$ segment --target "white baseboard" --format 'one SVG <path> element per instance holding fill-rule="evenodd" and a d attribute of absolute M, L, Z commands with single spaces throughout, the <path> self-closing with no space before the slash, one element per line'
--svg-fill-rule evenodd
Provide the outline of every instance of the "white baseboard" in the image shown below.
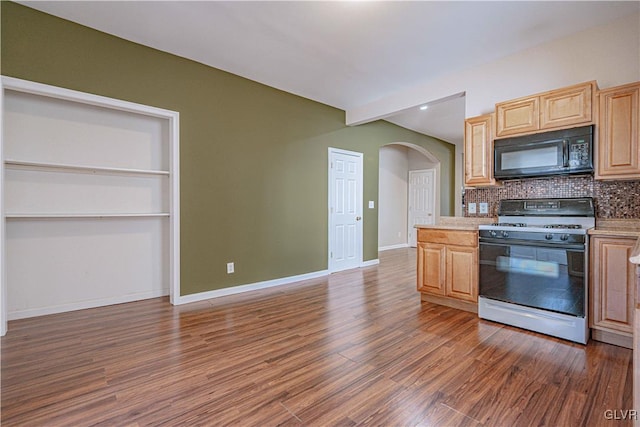
<path fill-rule="evenodd" d="M 404 248 L 408 248 L 410 244 L 406 243 L 402 243 L 404 244 L 399 244 L 386 246 L 380 247 L 379 246 L 378 251 L 383 251 L 397 249 Z"/>
<path fill-rule="evenodd" d="M 174 298 L 173 304 L 177 305 L 195 302 L 241 293 L 283 285 L 305 280 L 321 277 L 329 274 L 328 270 L 323 270 L 315 272 L 265 281 L 215 290 L 180 296 Z"/>
<path fill-rule="evenodd" d="M 99 307 L 148 299 L 169 295 L 169 288 L 161 289 L 145 292 L 86 301 L 76 302 L 54 306 L 46 307 L 24 309 L 9 311 L 7 315 L 8 320 L 15 320 L 33 317 L 60 313 L 72 311 Z"/>
<path fill-rule="evenodd" d="M 361 267 L 367 267 L 377 265 L 379 264 L 379 259 L 375 259 L 371 260 L 365 261 L 361 264 Z"/>

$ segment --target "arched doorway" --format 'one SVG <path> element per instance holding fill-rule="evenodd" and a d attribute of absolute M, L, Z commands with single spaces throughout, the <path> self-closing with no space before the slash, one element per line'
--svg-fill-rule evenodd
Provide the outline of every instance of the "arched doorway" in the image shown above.
<path fill-rule="evenodd" d="M 378 244 L 379 250 L 385 250 L 411 246 L 415 246 L 415 232 L 413 228 L 410 201 L 411 196 L 409 175 L 419 175 L 418 171 L 431 171 L 433 178 L 431 183 L 433 199 L 433 222 L 437 221 L 440 210 L 440 161 L 429 151 L 418 145 L 402 142 L 394 142 L 380 147 L 379 156 L 379 199 Z"/>

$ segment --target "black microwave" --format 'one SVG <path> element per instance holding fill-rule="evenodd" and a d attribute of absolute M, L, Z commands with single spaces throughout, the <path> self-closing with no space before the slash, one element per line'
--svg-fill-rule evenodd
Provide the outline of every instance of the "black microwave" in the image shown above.
<path fill-rule="evenodd" d="M 592 174 L 594 170 L 593 163 L 593 139 L 594 125 L 586 126 L 517 137 L 498 139 L 494 140 L 494 178 L 499 179 L 512 179 L 558 175 L 579 174 Z"/>

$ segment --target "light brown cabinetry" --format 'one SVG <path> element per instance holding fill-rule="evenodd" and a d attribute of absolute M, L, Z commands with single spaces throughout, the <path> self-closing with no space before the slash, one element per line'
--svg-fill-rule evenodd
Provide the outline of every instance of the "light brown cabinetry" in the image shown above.
<path fill-rule="evenodd" d="M 599 92 L 599 108 L 598 141 L 596 168 L 596 179 L 640 179 L 640 82 L 607 89 Z"/>
<path fill-rule="evenodd" d="M 634 322 L 636 266 L 628 261 L 637 239 L 632 237 L 598 236 L 592 236 L 591 240 L 590 323 L 593 339 L 631 348 Z"/>
<path fill-rule="evenodd" d="M 478 276 L 478 236 L 477 231 L 462 231 L 443 229 L 420 229 L 418 233 L 417 288 L 422 294 L 423 300 L 466 310 L 477 312 Z"/>
<path fill-rule="evenodd" d="M 499 137 L 536 132 L 539 128 L 539 97 L 535 96 L 508 101 L 496 104 L 497 129 L 496 134 Z"/>
<path fill-rule="evenodd" d="M 494 114 L 487 114 L 481 116 L 470 118 L 465 121 L 465 185 L 472 186 L 486 186 L 495 185 L 496 183 L 493 177 L 493 142 Z"/>
<path fill-rule="evenodd" d="M 446 268 L 446 263 L 445 246 L 441 244 L 428 243 L 424 242 L 420 242 L 417 247 L 418 255 L 418 290 L 421 292 L 427 292 L 432 294 L 445 296 L 446 292 L 445 286 Z"/>
<path fill-rule="evenodd" d="M 446 247 L 446 264 L 448 268 L 446 270 L 446 295 L 455 298 L 475 303 L 477 302 L 478 282 L 478 249 L 475 247 L 465 247 L 452 245 Z"/>
<path fill-rule="evenodd" d="M 590 82 L 548 92 L 540 95 L 540 130 L 570 127 L 581 124 L 593 123 L 593 98 L 595 91 L 595 82 Z"/>
<path fill-rule="evenodd" d="M 529 134 L 540 131 L 567 128 L 583 124 L 593 123 L 593 99 L 596 89 L 596 82 L 592 81 L 517 99 L 503 102 L 496 104 L 496 137 L 502 137 Z"/>

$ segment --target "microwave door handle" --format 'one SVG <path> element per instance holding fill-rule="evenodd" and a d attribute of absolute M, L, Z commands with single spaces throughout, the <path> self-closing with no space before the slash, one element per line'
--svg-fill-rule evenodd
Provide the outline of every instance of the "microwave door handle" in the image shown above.
<path fill-rule="evenodd" d="M 569 165 L 569 142 L 566 138 L 563 141 L 563 167 L 568 169 Z"/>

